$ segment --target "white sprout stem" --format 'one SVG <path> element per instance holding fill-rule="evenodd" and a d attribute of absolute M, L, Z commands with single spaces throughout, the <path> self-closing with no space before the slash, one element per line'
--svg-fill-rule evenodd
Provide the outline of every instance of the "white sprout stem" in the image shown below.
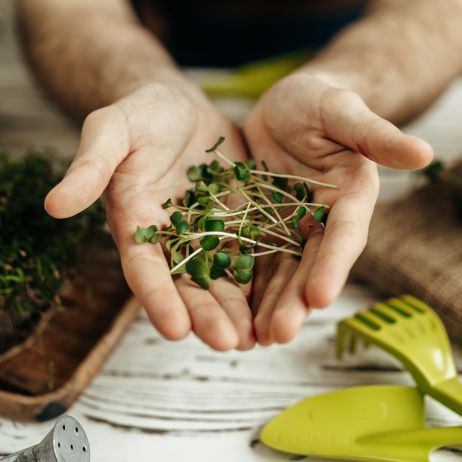
<path fill-rule="evenodd" d="M 284 252 L 289 253 L 295 255 L 299 255 L 299 252 L 293 251 L 292 250 L 267 244 L 251 239 L 240 236 L 236 234 L 225 232 L 215 232 L 211 231 L 209 232 L 195 233 L 190 235 L 191 239 L 196 239 L 210 235 L 215 236 L 221 237 L 221 236 L 235 239 L 243 241 L 248 243 L 266 248 Z"/>
<path fill-rule="evenodd" d="M 286 174 L 280 174 L 271 172 L 256 170 L 250 170 L 251 173 L 257 175 L 268 176 L 282 178 L 300 180 L 309 183 L 314 184 L 325 187 L 336 189 L 339 187 L 333 184 L 332 184 L 306 178 L 301 176 Z"/>
<path fill-rule="evenodd" d="M 298 245 L 300 244 L 287 237 L 274 232 L 269 230 L 266 228 L 263 227 L 259 230 L 264 234 L 268 234 L 283 240 L 292 244 L 296 246 L 300 246 Z"/>
<path fill-rule="evenodd" d="M 275 191 L 291 199 L 292 201 L 297 203 L 297 205 L 301 203 L 296 197 L 289 193 L 279 188 L 262 181 L 258 180 L 256 180 L 257 184 L 262 187 L 262 188 L 272 190 L 270 191 Z"/>
<path fill-rule="evenodd" d="M 204 250 L 202 249 L 204 248 L 200 247 L 192 253 L 187 257 L 180 262 L 170 270 L 170 272 L 171 274 L 178 270 L 180 268 L 190 260 Z"/>
<path fill-rule="evenodd" d="M 242 195 L 250 202 L 264 215 L 273 222 L 273 223 L 278 224 L 278 221 L 264 210 L 264 209 L 259 206 L 258 203 L 253 200 L 246 192 L 241 189 L 240 190 Z"/>
<path fill-rule="evenodd" d="M 227 211 L 230 211 L 230 209 L 223 203 L 217 198 L 218 197 L 210 193 L 210 195 L 214 201 L 220 205 L 221 207 Z"/>
<path fill-rule="evenodd" d="M 278 250 L 271 250 L 260 252 L 253 253 L 252 256 L 256 257 L 261 256 L 267 255 L 271 254 L 276 253 L 281 249 L 283 248 L 287 248 L 287 246 L 281 246 L 283 247 L 279 247 Z M 302 254 L 301 252 L 297 255 L 302 256 Z"/>
<path fill-rule="evenodd" d="M 283 203 L 279 204 L 277 203 L 273 204 L 273 207 L 278 208 L 293 206 L 306 206 L 307 208 L 316 207 L 323 207 L 329 210 L 330 206 L 318 203 L 304 202 L 292 202 L 290 203 Z M 245 210 L 238 210 L 230 213 L 226 213 L 219 209 L 214 209 L 211 216 L 216 217 L 224 218 L 228 217 L 241 215 L 245 213 Z M 248 210 L 251 212 L 258 210 L 258 207 L 252 207 Z M 204 212 L 193 212 L 202 214 Z M 247 205 L 247 201 L 246 203 L 243 205 Z"/>
<path fill-rule="evenodd" d="M 247 216 L 251 203 L 249 202 L 248 201 L 248 205 L 245 212 L 243 217 L 239 226 L 239 237 L 241 234 L 242 228 Z"/>
<path fill-rule="evenodd" d="M 231 160 L 217 150 L 216 150 L 214 151 L 213 151 L 217 156 L 230 165 L 234 167 L 237 165 Z"/>
<path fill-rule="evenodd" d="M 266 196 L 262 191 L 257 182 L 256 186 L 259 192 L 260 192 L 263 199 L 272 209 L 279 221 L 282 225 L 286 234 L 290 236 L 290 232 L 282 218 L 276 208 L 273 207 L 273 204 Z"/>

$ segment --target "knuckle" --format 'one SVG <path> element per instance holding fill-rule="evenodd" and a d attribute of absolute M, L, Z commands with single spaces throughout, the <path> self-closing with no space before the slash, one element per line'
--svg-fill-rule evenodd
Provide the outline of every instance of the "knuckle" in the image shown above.
<path fill-rule="evenodd" d="M 102 107 L 104 108 L 100 108 L 93 111 L 87 115 L 84 121 L 83 127 L 84 129 L 90 127 L 88 126 L 99 125 L 105 123 L 109 117 L 110 113 L 110 111 L 109 107 Z"/>

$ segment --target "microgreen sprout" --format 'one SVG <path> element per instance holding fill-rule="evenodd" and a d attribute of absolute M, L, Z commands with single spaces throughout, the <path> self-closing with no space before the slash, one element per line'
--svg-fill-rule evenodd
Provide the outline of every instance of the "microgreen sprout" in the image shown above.
<path fill-rule="evenodd" d="M 262 162 L 262 169 L 258 170 L 254 161 L 233 161 L 218 150 L 225 140 L 222 136 L 207 152 L 216 157 L 210 163 L 191 166 L 186 173 L 193 186 L 185 192 L 183 199 L 177 203 L 169 198 L 161 206 L 170 212 L 170 225 L 161 230 L 155 224 L 145 228 L 138 226 L 135 235 L 135 242 L 139 244 L 149 243 L 156 244 L 161 240 L 169 257 L 172 274 L 188 273 L 193 281 L 205 289 L 209 290 L 212 280 L 230 277 L 239 284 L 246 284 L 252 279 L 256 257 L 281 252 L 300 258 L 305 244 L 300 224 L 309 215 L 324 227 L 329 206 L 313 202 L 313 196 L 309 184 L 327 188 L 335 188 L 337 186 L 294 175 L 271 172 L 266 162 Z"/>

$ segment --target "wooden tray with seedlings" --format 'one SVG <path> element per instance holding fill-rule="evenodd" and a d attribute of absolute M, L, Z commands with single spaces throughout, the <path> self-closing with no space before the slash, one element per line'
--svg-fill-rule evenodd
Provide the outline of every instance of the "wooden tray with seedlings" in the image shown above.
<path fill-rule="evenodd" d="M 102 207 L 70 220 L 59 221 L 45 215 L 42 204 L 44 195 L 57 180 L 48 160 L 33 155 L 14 163 L 0 155 L 0 221 L 2 228 L 0 252 L 0 416 L 21 421 L 50 419 L 64 412 L 75 400 L 99 369 L 139 310 L 139 304 L 131 297 L 123 277 L 117 252 L 110 237 L 104 230 L 104 214 Z"/>

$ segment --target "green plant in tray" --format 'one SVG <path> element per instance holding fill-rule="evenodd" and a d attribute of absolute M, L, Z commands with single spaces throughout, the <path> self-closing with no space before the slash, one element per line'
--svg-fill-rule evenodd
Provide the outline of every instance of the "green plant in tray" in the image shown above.
<path fill-rule="evenodd" d="M 171 274 L 188 273 L 195 282 L 204 289 L 208 289 L 213 279 L 229 277 L 239 284 L 246 284 L 251 280 L 256 257 L 282 251 L 300 258 L 305 242 L 300 223 L 309 217 L 324 226 L 329 206 L 313 202 L 309 185 L 314 184 L 325 187 L 336 188 L 336 186 L 297 176 L 271 172 L 265 162 L 259 170 L 253 161 L 235 162 L 220 153 L 219 148 L 224 141 L 223 136 L 207 152 L 216 157 L 208 164 L 194 165 L 187 170 L 187 177 L 195 185 L 187 190 L 181 202 L 177 204 L 169 198 L 163 205 L 164 209 L 171 210 L 169 226 L 161 230 L 154 224 L 145 228 L 138 226 L 134 236 L 137 244 L 157 244 L 162 240 L 165 250 L 169 253 Z"/>
<path fill-rule="evenodd" d="M 57 220 L 47 215 L 43 208 L 43 200 L 48 191 L 58 182 L 60 175 L 53 170 L 51 161 L 44 155 L 31 154 L 20 160 L 12 161 L 4 153 L 0 153 L 0 353 L 27 336 L 31 328 L 43 312 L 59 303 L 58 293 L 63 281 L 74 272 L 78 257 L 86 239 L 100 229 L 105 221 L 105 214 L 100 202 L 84 213 L 69 220 Z"/>

